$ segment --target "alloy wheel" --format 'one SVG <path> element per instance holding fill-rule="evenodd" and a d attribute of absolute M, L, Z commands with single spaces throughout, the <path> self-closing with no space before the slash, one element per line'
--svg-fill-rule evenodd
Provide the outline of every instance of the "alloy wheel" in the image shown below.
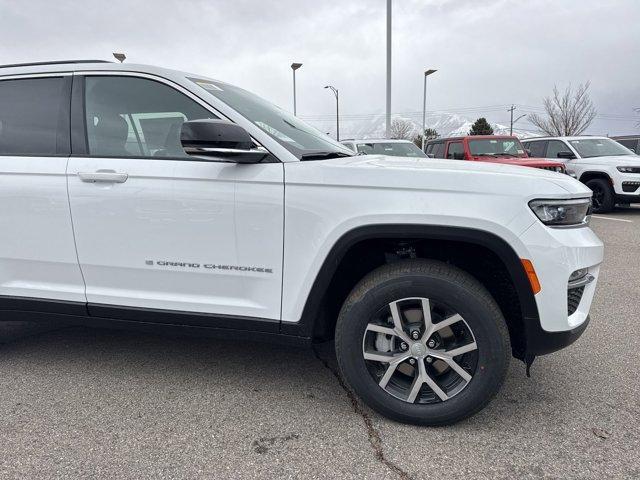
<path fill-rule="evenodd" d="M 444 402 L 458 394 L 472 381 L 478 362 L 478 348 L 473 332 L 461 315 L 446 305 L 429 299 L 412 297 L 394 301 L 378 311 L 366 326 L 363 337 L 362 350 L 367 369 L 380 388 L 395 397 L 409 403 L 426 404 Z"/>

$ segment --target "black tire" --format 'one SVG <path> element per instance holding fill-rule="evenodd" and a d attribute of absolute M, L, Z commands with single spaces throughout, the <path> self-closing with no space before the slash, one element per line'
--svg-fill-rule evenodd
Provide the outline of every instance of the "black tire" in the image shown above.
<path fill-rule="evenodd" d="M 476 413 L 485 407 L 497 393 L 504 381 L 511 356 L 510 340 L 505 320 L 497 304 L 485 288 L 474 278 L 466 272 L 441 262 L 421 259 L 410 259 L 383 266 L 371 272 L 357 284 L 344 303 L 337 321 L 335 339 L 336 354 L 341 373 L 355 393 L 368 405 L 381 414 L 399 422 L 422 425 L 435 426 L 453 424 Z M 379 311 L 390 303 L 410 297 L 425 297 L 449 306 L 462 316 L 470 329 L 477 345 L 476 366 L 472 378 L 460 392 L 445 400 L 438 400 L 434 403 L 410 403 L 394 396 L 380 386 L 371 374 L 364 357 L 364 336 L 370 321 Z"/>
<path fill-rule="evenodd" d="M 606 213 L 612 211 L 615 205 L 615 194 L 609 180 L 601 178 L 595 178 L 586 182 L 586 186 L 590 188 L 593 192 L 593 213 Z"/>

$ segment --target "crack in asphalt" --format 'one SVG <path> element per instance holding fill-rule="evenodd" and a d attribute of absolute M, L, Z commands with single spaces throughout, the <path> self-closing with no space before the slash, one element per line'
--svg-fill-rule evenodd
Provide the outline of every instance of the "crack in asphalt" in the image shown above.
<path fill-rule="evenodd" d="M 362 405 L 355 395 L 348 387 L 338 371 L 328 363 L 329 362 L 322 358 L 316 347 L 314 345 L 313 350 L 316 357 L 323 365 L 327 369 L 332 373 L 337 380 L 339 385 L 345 392 L 352 406 L 355 413 L 362 417 L 367 433 L 369 442 L 376 460 L 385 466 L 403 480 L 413 480 L 409 473 L 404 470 L 393 462 L 385 457 L 383 447 L 383 442 L 380 433 L 374 426 L 370 415 L 364 409 Z"/>

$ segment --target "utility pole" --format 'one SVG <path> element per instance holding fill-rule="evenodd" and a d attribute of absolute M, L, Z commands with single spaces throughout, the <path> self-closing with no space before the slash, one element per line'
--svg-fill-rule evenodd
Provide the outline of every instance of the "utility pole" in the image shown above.
<path fill-rule="evenodd" d="M 519 120 L 527 116 L 527 114 L 525 114 L 521 115 L 514 120 L 513 115 L 513 113 L 516 108 L 512 103 L 511 109 L 506 110 L 510 112 L 510 136 L 513 136 L 513 125 Z"/>
<path fill-rule="evenodd" d="M 340 140 L 339 129 L 339 90 L 334 87 L 330 85 L 323 87 L 326 89 L 330 89 L 333 93 L 336 99 L 336 138 L 338 142 Z"/>
<path fill-rule="evenodd" d="M 302 63 L 291 63 L 291 68 L 293 72 L 293 111 L 295 117 L 296 115 L 296 70 L 300 68 L 302 65 Z"/>
<path fill-rule="evenodd" d="M 514 135 L 513 134 L 513 124 L 514 122 L 513 117 L 513 113 L 516 107 L 512 104 L 510 109 L 506 110 L 510 112 L 510 136 Z"/>
<path fill-rule="evenodd" d="M 387 43 L 386 48 L 386 122 L 386 138 L 390 138 L 391 134 L 391 39 L 392 17 L 392 0 L 387 0 L 387 9 L 386 24 L 387 34 L 386 39 Z"/>

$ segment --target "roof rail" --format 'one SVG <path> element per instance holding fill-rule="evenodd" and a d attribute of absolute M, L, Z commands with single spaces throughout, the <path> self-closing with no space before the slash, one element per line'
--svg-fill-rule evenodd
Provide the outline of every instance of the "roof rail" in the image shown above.
<path fill-rule="evenodd" d="M 109 61 L 103 60 L 61 60 L 59 61 L 38 62 L 28 63 L 12 64 L 0 65 L 0 69 L 1 68 L 24 67 L 31 66 L 56 65 L 63 64 L 73 64 L 96 63 L 114 63 Z"/>

